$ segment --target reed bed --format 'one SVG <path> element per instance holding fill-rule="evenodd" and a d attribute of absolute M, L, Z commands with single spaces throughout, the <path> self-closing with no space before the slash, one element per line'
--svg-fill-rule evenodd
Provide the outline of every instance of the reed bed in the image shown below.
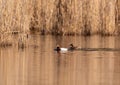
<path fill-rule="evenodd" d="M 94 34 L 109 35 L 119 35 L 120 33 L 120 0 L 0 0 L 0 43 L 7 41 L 11 38 L 8 38 L 13 34 L 17 34 L 22 33 L 24 34 L 29 31 L 33 32 L 34 31 L 39 32 L 42 34 L 46 34 L 65 35 L 90 35 Z"/>

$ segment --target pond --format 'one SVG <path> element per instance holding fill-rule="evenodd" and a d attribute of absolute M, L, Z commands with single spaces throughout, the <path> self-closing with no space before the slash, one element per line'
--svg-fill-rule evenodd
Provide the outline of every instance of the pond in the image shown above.
<path fill-rule="evenodd" d="M 56 44 L 58 44 L 62 47 L 68 47 L 69 44 L 72 43 L 76 46 L 80 47 L 81 48 L 120 48 L 120 38 L 117 36 L 109 36 L 104 37 L 100 36 L 86 36 L 88 37 L 80 36 L 52 36 L 48 35 L 44 36 L 36 35 L 31 35 L 29 39 L 26 42 L 27 47 L 23 49 L 18 49 L 18 47 L 16 46 L 5 48 L 0 48 L 0 85 L 120 85 L 120 51 L 107 51 L 103 50 L 99 51 L 83 51 L 79 50 L 75 51 L 71 51 L 62 53 L 58 53 L 53 50 L 56 46 Z"/>

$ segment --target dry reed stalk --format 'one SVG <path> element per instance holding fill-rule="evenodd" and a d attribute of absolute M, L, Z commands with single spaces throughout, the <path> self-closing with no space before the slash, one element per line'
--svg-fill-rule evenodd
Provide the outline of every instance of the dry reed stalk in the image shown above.
<path fill-rule="evenodd" d="M 106 18 L 106 29 L 107 33 L 111 35 L 112 34 L 114 33 L 115 27 L 115 0 L 109 0 L 105 3 L 107 4 L 106 7 L 106 15 L 107 13 Z"/>
<path fill-rule="evenodd" d="M 82 35 L 100 34 L 104 34 L 102 35 L 109 34 L 107 35 L 119 34 L 120 32 L 119 26 L 120 10 L 119 12 L 120 6 L 120 0 L 11 0 L 0 0 L 0 33 L 4 35 L 4 33 L 13 31 L 17 33 L 20 33 L 18 32 L 25 34 L 28 30 L 42 32 L 44 35 L 44 31 L 46 33 L 60 34 L 65 35 L 84 34 Z"/>
<path fill-rule="evenodd" d="M 115 30 L 116 34 L 120 34 L 120 0 L 116 0 L 115 4 L 116 4 L 115 8 L 116 18 L 115 16 L 115 21 L 116 23 L 115 22 L 116 26 L 116 32 Z"/>
<path fill-rule="evenodd" d="M 28 38 L 28 34 L 25 34 L 21 33 L 20 35 L 19 33 L 18 44 L 18 48 L 22 48 L 22 49 L 26 47 L 27 47 L 27 43 L 26 45 Z"/>
<path fill-rule="evenodd" d="M 102 9 L 102 7 L 100 5 L 101 1 L 100 3 L 100 0 L 91 0 L 90 3 L 89 12 L 90 10 L 89 17 L 91 25 L 91 33 L 94 34 L 101 30 L 100 21 L 101 21 L 100 16 L 101 16 L 100 13 L 100 9 Z"/>

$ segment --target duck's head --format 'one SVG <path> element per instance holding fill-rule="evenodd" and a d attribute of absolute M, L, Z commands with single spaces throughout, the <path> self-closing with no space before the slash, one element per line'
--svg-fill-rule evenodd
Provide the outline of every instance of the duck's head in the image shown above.
<path fill-rule="evenodd" d="M 60 51 L 61 50 L 59 45 L 56 46 L 56 51 Z"/>
<path fill-rule="evenodd" d="M 71 42 L 70 47 L 74 47 L 72 43 Z"/>
<path fill-rule="evenodd" d="M 73 44 L 71 43 L 69 46 L 69 50 L 75 50 L 75 48 Z"/>

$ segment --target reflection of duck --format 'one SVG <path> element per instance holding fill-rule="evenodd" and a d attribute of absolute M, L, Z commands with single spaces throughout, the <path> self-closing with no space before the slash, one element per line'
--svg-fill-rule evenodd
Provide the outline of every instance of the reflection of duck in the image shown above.
<path fill-rule="evenodd" d="M 60 46 L 58 44 L 57 47 L 53 50 L 58 51 L 71 51 L 76 49 L 78 47 L 76 47 L 72 44 L 70 44 L 68 48 L 60 48 Z"/>

